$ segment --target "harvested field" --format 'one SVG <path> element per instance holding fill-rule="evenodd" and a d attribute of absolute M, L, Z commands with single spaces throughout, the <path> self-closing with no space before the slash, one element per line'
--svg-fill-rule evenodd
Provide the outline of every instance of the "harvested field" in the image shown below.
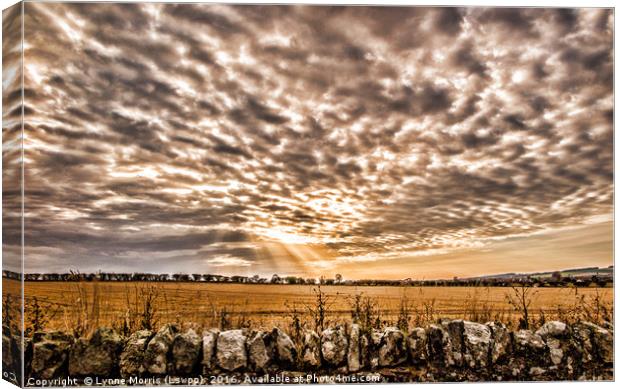
<path fill-rule="evenodd" d="M 44 320 L 38 325 L 48 329 L 83 331 L 96 326 L 140 326 L 146 314 L 147 324 L 154 325 L 165 322 L 194 323 L 200 326 L 234 327 L 255 326 L 267 327 L 275 325 L 283 327 L 291 326 L 296 319 L 301 325 L 316 326 L 318 287 L 309 285 L 254 285 L 248 284 L 173 282 L 165 283 L 125 282 L 27 282 L 25 286 L 26 310 L 26 323 Z M 322 307 L 325 311 L 325 324 L 351 318 L 352 312 L 364 310 L 383 324 L 394 324 L 403 319 L 411 325 L 418 325 L 444 317 L 463 318 L 476 321 L 499 320 L 516 324 L 523 313 L 514 308 L 506 298 L 515 292 L 508 287 L 416 287 L 320 286 L 323 299 Z M 612 288 L 533 288 L 529 310 L 532 321 L 542 314 L 547 320 L 557 318 L 570 321 L 571 316 L 588 314 L 601 320 L 607 315 L 611 315 L 613 292 Z M 18 292 L 18 282 L 4 279 L 4 295 Z"/>

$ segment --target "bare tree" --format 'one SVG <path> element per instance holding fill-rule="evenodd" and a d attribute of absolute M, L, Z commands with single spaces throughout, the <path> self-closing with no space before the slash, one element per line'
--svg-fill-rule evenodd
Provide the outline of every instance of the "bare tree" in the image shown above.
<path fill-rule="evenodd" d="M 333 302 L 329 296 L 321 290 L 321 285 L 316 286 L 318 287 L 312 289 L 315 296 L 315 301 L 314 305 L 306 305 L 306 309 L 314 320 L 314 326 L 316 331 L 320 333 L 324 330 L 326 323 L 325 323 L 327 314 Z"/>
<path fill-rule="evenodd" d="M 513 308 L 513 309 L 521 314 L 519 325 L 519 329 L 528 329 L 530 321 L 529 313 L 529 309 L 532 302 L 532 298 L 538 293 L 533 288 L 525 283 L 523 283 L 518 286 L 511 286 L 512 292 L 511 294 L 506 294 L 506 298 L 508 302 Z"/>

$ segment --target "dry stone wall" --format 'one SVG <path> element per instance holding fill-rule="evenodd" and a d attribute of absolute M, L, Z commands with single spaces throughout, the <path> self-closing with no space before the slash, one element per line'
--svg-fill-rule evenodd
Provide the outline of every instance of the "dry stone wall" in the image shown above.
<path fill-rule="evenodd" d="M 536 330 L 510 331 L 503 323 L 493 322 L 483 324 L 460 320 L 442 320 L 425 328 L 413 328 L 406 332 L 394 327 L 364 330 L 357 324 L 344 325 L 326 329 L 320 333 L 309 330 L 302 333 L 297 344 L 279 327 L 268 331 L 241 329 L 223 331 L 212 329 L 199 334 L 193 330 L 181 331 L 177 325 L 166 324 L 157 331 L 141 330 L 124 339 L 108 328 L 99 328 L 90 337 L 76 339 L 60 332 L 40 332 L 24 342 L 26 360 L 26 384 L 36 385 L 51 379 L 70 378 L 69 385 L 115 378 L 105 383 L 136 384 L 151 384 L 161 382 L 151 379 L 159 377 L 239 377 L 279 375 L 286 376 L 305 375 L 309 373 L 355 375 L 371 374 L 383 381 L 419 381 L 606 380 L 613 379 L 613 329 L 610 324 L 606 328 L 587 322 L 570 325 L 557 321 L 547 322 Z M 4 329 L 3 346 L 11 348 L 20 344 Z M 10 352 L 3 354 L 3 367 L 11 368 Z"/>

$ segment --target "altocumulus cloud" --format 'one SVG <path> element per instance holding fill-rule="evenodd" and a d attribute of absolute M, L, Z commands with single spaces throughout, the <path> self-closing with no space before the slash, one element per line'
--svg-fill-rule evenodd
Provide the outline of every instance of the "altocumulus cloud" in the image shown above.
<path fill-rule="evenodd" d="M 267 273 L 273 271 L 304 273 L 311 269 L 337 269 L 340 264 L 393 259 L 430 257 L 464 249 L 483 249 L 488 242 L 611 219 L 613 186 L 612 11 L 604 9 L 534 9 L 247 6 L 180 4 L 25 4 L 25 154 L 27 271 L 96 270 Z M 19 235 L 7 232 L 4 239 L 8 249 L 18 249 Z M 5 91 L 12 94 L 18 83 L 6 82 Z"/>

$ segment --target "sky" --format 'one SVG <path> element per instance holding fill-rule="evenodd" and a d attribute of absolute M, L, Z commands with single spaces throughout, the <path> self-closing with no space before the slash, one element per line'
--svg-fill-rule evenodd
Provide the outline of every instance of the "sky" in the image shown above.
<path fill-rule="evenodd" d="M 332 276 L 338 272 L 346 278 L 424 279 L 612 265 L 613 261 L 613 88 L 613 11 L 605 9 L 558 9 L 278 6 L 235 6 L 187 4 L 74 4 L 26 3 L 24 60 L 25 268 L 27 272 L 94 271 Z M 19 235 L 9 219 L 4 225 L 5 252 L 19 251 Z M 18 70 L 3 73 L 3 88 L 7 94 L 18 84 Z M 10 123 L 16 112 L 5 112 L 3 122 Z"/>

